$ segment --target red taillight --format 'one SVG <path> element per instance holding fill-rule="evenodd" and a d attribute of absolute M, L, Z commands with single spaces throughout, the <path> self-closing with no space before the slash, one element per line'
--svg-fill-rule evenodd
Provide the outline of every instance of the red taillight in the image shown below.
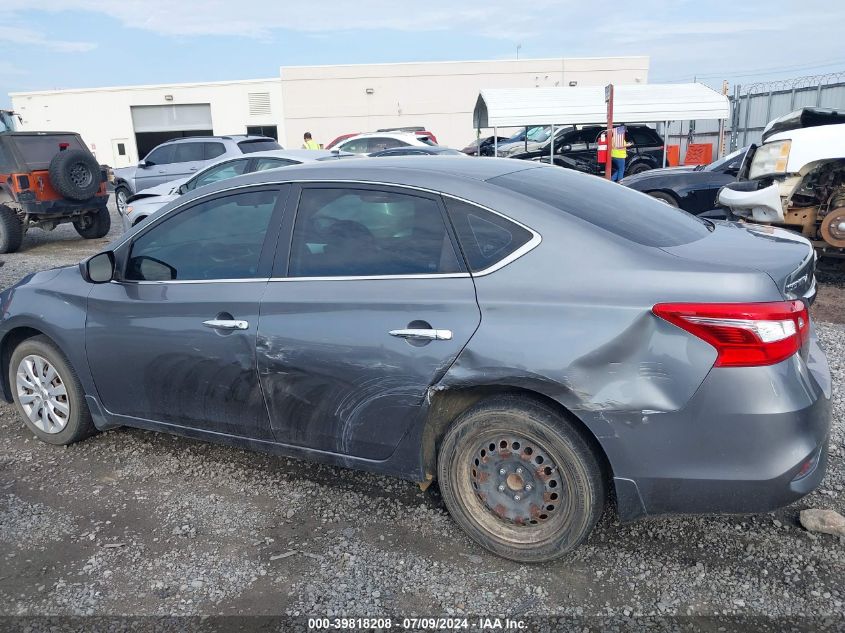
<path fill-rule="evenodd" d="M 676 303 L 658 304 L 653 307 L 654 314 L 698 337 L 715 347 L 718 355 L 714 366 L 735 367 L 772 365 L 788 358 L 800 350 L 809 335 L 809 317 L 807 308 L 802 301 L 786 301 L 782 302 L 740 304 L 728 303 Z"/>

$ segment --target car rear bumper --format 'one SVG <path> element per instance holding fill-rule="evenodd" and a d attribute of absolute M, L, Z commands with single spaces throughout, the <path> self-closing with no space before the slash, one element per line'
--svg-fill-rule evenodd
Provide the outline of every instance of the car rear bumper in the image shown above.
<path fill-rule="evenodd" d="M 619 515 L 624 520 L 665 513 L 747 513 L 766 512 L 793 502 L 814 490 L 824 478 L 827 462 L 827 448 L 831 414 L 831 381 L 828 365 L 813 333 L 805 351 L 777 365 L 753 368 L 714 368 L 686 407 L 678 412 L 644 414 L 640 425 L 622 425 L 617 435 L 617 449 L 625 452 L 612 458 L 619 502 Z"/>
<path fill-rule="evenodd" d="M 108 195 L 98 195 L 86 201 L 76 201 L 63 199 L 44 201 L 20 202 L 24 212 L 30 216 L 47 217 L 56 217 L 76 215 L 106 207 L 108 203 Z"/>

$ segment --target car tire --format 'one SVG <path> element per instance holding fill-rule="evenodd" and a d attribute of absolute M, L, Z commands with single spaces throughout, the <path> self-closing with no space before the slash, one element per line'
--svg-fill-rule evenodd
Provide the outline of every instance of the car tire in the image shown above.
<path fill-rule="evenodd" d="M 12 209 L 5 205 L 0 204 L 0 254 L 13 253 L 19 250 L 22 244 L 24 232 L 22 223 L 17 215 Z"/>
<path fill-rule="evenodd" d="M 628 175 L 633 175 L 638 174 L 651 169 L 650 165 L 644 162 L 637 162 L 630 166 L 631 167 L 626 167 L 625 174 Z"/>
<path fill-rule="evenodd" d="M 111 226 L 111 218 L 107 207 L 101 207 L 92 213 L 87 214 L 78 220 L 73 221 L 74 227 L 79 235 L 86 239 L 95 239 L 104 237 L 109 233 Z"/>
<path fill-rule="evenodd" d="M 130 189 L 122 185 L 118 185 L 114 190 L 115 196 L 115 204 L 118 211 L 121 215 L 125 215 L 128 204 L 128 199 L 131 195 Z"/>
<path fill-rule="evenodd" d="M 497 555 L 520 562 L 541 562 L 559 558 L 574 549 L 588 536 L 603 512 L 607 495 L 606 486 L 599 460 L 589 443 L 572 423 L 547 405 L 518 396 L 500 396 L 479 402 L 457 418 L 444 436 L 438 453 L 438 482 L 443 499 L 453 518 L 474 541 Z"/>
<path fill-rule="evenodd" d="M 65 150 L 57 153 L 52 159 L 48 168 L 50 182 L 55 190 L 64 197 L 71 200 L 82 201 L 88 200 L 96 194 L 100 187 L 101 182 L 100 167 L 95 158 L 89 152 L 81 150 Z"/>
<path fill-rule="evenodd" d="M 28 430 L 45 443 L 57 445 L 67 445 L 87 438 L 96 431 L 79 378 L 64 355 L 47 336 L 41 335 L 24 340 L 12 352 L 8 374 L 9 382 L 15 405 Z M 36 396 L 33 401 L 25 396 Z"/>
<path fill-rule="evenodd" d="M 660 191 L 650 191 L 648 195 L 670 206 L 677 208 L 680 206 L 677 200 L 672 194 Z"/>

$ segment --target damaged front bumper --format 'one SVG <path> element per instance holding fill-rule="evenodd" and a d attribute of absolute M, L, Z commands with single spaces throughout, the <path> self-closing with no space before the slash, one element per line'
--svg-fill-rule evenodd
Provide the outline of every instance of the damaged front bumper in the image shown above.
<path fill-rule="evenodd" d="M 782 203 L 780 187 L 777 182 L 758 190 L 758 181 L 742 181 L 728 184 L 721 189 L 718 196 L 718 200 L 720 204 L 731 209 L 735 215 L 758 222 L 767 223 L 783 223 L 785 219 Z"/>

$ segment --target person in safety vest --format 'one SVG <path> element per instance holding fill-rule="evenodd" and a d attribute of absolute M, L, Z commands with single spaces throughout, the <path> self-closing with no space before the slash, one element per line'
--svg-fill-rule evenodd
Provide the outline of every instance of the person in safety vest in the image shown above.
<path fill-rule="evenodd" d="M 624 176 L 625 166 L 627 155 L 627 148 L 634 144 L 626 138 L 626 130 L 625 126 L 618 126 L 613 129 L 611 151 L 612 169 L 611 180 L 619 182 Z"/>
<path fill-rule="evenodd" d="M 312 139 L 312 136 L 310 132 L 304 132 L 304 141 L 302 145 L 302 149 L 316 150 L 320 149 L 320 145 Z"/>

